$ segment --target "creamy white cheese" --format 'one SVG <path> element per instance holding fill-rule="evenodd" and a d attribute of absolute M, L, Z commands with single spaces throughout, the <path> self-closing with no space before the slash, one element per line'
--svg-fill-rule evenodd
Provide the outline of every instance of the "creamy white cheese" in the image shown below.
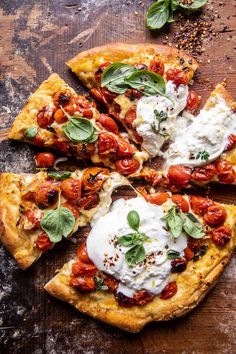
<path fill-rule="evenodd" d="M 136 129 L 138 133 L 143 139 L 142 147 L 148 152 L 151 157 L 155 157 L 158 153 L 164 142 L 167 140 L 168 136 L 165 137 L 154 131 L 158 129 L 158 121 L 154 112 L 154 111 L 163 112 L 168 114 L 168 118 L 160 124 L 160 130 L 165 131 L 171 136 L 174 129 L 175 122 L 177 117 L 182 110 L 186 107 L 188 94 L 188 86 L 181 85 L 177 88 L 175 84 L 171 81 L 166 82 L 166 93 L 171 99 L 171 100 L 161 95 L 151 96 L 147 97 L 143 96 L 137 103 L 137 118 L 134 120 L 133 125 Z"/>
<path fill-rule="evenodd" d="M 154 205 L 146 202 L 143 198 L 139 197 L 128 200 L 122 199 L 117 200 L 113 205 L 109 213 L 97 220 L 92 229 L 87 239 L 87 249 L 89 257 L 100 271 L 101 270 L 113 276 L 121 282 L 118 289 L 119 291 L 128 296 L 132 296 L 136 290 L 144 289 L 153 294 L 159 294 L 167 284 L 169 279 L 171 267 L 171 261 L 167 259 L 167 251 L 170 249 L 177 250 L 181 255 L 187 244 L 187 240 L 185 235 L 180 235 L 179 239 L 174 239 L 170 233 L 164 228 L 165 222 L 161 219 L 164 214 L 161 206 Z M 143 262 L 133 267 L 129 267 L 125 259 L 125 254 L 129 248 L 121 246 L 117 243 L 117 238 L 133 231 L 130 227 L 127 220 L 127 215 L 132 210 L 136 210 L 140 217 L 140 226 L 139 231 L 145 234 L 149 238 L 143 243 L 146 253 L 146 259 L 150 261 Z"/>
<path fill-rule="evenodd" d="M 221 155 L 228 143 L 227 139 L 230 134 L 236 134 L 236 116 L 227 105 L 224 99 L 219 95 L 212 98 L 214 106 L 208 110 L 202 109 L 197 117 L 189 116 L 189 114 L 177 119 L 173 141 L 165 155 L 167 163 L 167 167 L 171 165 L 182 164 L 191 167 L 200 166 L 215 160 Z M 199 153 L 206 152 L 208 158 L 204 160 L 200 158 Z"/>

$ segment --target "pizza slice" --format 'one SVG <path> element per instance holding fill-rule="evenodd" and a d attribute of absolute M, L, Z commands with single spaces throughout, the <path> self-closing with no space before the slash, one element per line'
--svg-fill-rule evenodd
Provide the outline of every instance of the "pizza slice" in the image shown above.
<path fill-rule="evenodd" d="M 62 267 L 55 277 L 46 284 L 45 289 L 51 295 L 72 305 L 77 309 L 97 319 L 131 332 L 136 332 L 142 329 L 144 325 L 152 321 L 169 320 L 183 315 L 196 306 L 214 285 L 218 277 L 228 262 L 236 243 L 235 224 L 236 207 L 231 205 L 223 205 L 206 198 L 197 196 L 173 195 L 164 192 L 151 194 L 142 189 L 142 195 L 128 200 L 122 199 L 115 201 L 108 213 L 97 220 L 87 238 L 81 245 L 72 259 Z"/>
<path fill-rule="evenodd" d="M 0 240 L 15 258 L 21 268 L 25 269 L 40 257 L 42 253 L 53 247 L 55 243 L 61 241 L 62 237 L 68 237 L 74 233 L 79 227 L 83 226 L 107 212 L 111 202 L 111 195 L 113 190 L 122 185 L 128 185 L 127 179 L 116 172 L 109 172 L 107 168 L 91 167 L 84 170 L 77 170 L 73 172 L 68 172 L 50 171 L 46 172 L 42 171 L 36 174 L 22 174 L 4 173 L 0 174 L 0 182 L 1 186 L 0 195 Z"/>
<path fill-rule="evenodd" d="M 65 155 L 70 156 L 72 155 L 78 159 L 89 159 L 96 164 L 102 164 L 115 170 L 124 175 L 129 175 L 141 169 L 143 161 L 148 159 L 146 152 L 139 152 L 135 146 L 129 143 L 127 138 L 119 134 L 119 130 L 117 125 L 113 119 L 107 115 L 99 113 L 94 102 L 88 100 L 86 96 L 77 95 L 74 90 L 67 85 L 57 74 L 52 74 L 48 79 L 44 81 L 34 93 L 30 97 L 27 104 L 15 120 L 8 136 L 11 139 L 19 140 L 34 144 L 43 147 L 55 149 Z"/>

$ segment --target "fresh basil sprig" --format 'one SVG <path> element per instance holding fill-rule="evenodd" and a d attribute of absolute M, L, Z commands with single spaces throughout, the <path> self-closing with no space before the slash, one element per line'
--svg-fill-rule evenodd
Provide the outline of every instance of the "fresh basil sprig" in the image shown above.
<path fill-rule="evenodd" d="M 131 87 L 140 91 L 143 95 L 147 96 L 154 95 L 158 94 L 165 95 L 166 88 L 165 81 L 162 76 L 153 72 L 146 70 L 139 70 L 135 72 L 132 75 L 125 79 L 125 82 Z"/>
<path fill-rule="evenodd" d="M 135 72 L 137 69 L 133 66 L 129 64 L 119 63 L 121 62 L 115 62 L 108 66 L 104 71 L 101 78 L 101 87 L 102 87 L 106 86 L 110 91 L 115 93 L 122 94 L 127 90 L 129 86 L 128 85 L 125 81 L 125 79 Z"/>
<path fill-rule="evenodd" d="M 71 172 L 67 171 L 48 171 L 47 173 L 49 177 L 53 178 L 57 180 L 63 180 L 69 178 L 71 176 Z"/>
<path fill-rule="evenodd" d="M 171 232 L 174 237 L 174 238 L 178 238 L 182 232 L 183 228 L 183 221 L 180 215 L 177 211 L 177 207 L 175 206 L 173 206 L 162 219 L 166 221 L 166 225 L 167 227 Z"/>
<path fill-rule="evenodd" d="M 59 194 L 58 205 L 56 209 L 46 211 L 42 219 L 41 220 L 41 227 L 47 234 L 51 242 L 56 243 L 60 241 L 61 241 L 62 237 L 66 237 L 70 234 L 74 227 L 75 223 L 75 218 L 73 214 L 70 210 L 66 208 L 61 206 L 60 197 L 60 192 Z"/>
<path fill-rule="evenodd" d="M 27 139 L 31 140 L 34 139 L 35 136 L 37 135 L 38 129 L 36 126 L 33 126 L 25 130 L 24 135 Z"/>

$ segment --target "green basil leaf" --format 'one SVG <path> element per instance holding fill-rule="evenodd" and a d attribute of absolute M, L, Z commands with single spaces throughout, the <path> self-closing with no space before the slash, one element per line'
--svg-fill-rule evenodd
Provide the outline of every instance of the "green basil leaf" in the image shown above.
<path fill-rule="evenodd" d="M 167 258 L 170 260 L 172 260 L 180 257 L 180 253 L 177 251 L 170 249 L 172 250 L 168 250 L 167 253 Z"/>
<path fill-rule="evenodd" d="M 166 222 L 166 227 L 167 225 L 168 231 L 169 229 L 174 237 L 174 238 L 178 238 L 182 232 L 183 228 L 183 221 L 179 214 L 177 214 L 176 210 L 176 206 L 173 206 L 163 218 Z"/>
<path fill-rule="evenodd" d="M 200 8 L 206 4 L 207 2 L 207 0 L 193 0 L 192 3 L 187 4 L 180 0 L 179 0 L 175 2 L 178 2 L 179 7 L 189 10 L 195 10 Z"/>
<path fill-rule="evenodd" d="M 129 212 L 127 216 L 127 219 L 130 227 L 136 231 L 138 230 L 140 223 L 140 218 L 138 213 L 134 210 L 133 210 Z"/>
<path fill-rule="evenodd" d="M 183 214 L 184 221 L 183 222 L 183 228 L 186 233 L 190 236 L 197 239 L 203 238 L 206 235 L 203 227 L 198 220 L 194 222 L 192 216 L 195 218 L 192 214 L 188 213 L 187 214 Z M 188 216 L 191 215 L 191 217 Z"/>
<path fill-rule="evenodd" d="M 125 257 L 127 263 L 129 267 L 131 267 L 135 266 L 135 265 L 140 263 L 145 259 L 146 255 L 145 249 L 144 249 L 143 245 L 138 245 L 131 248 L 131 249 L 126 252 Z"/>
<path fill-rule="evenodd" d="M 93 134 L 90 139 L 86 140 L 87 143 L 94 143 L 98 138 L 98 132 L 95 130 Z"/>
<path fill-rule="evenodd" d="M 32 127 L 31 127 L 25 130 L 24 135 L 27 139 L 31 140 L 35 138 L 34 137 L 37 135 L 38 129 L 38 128 L 34 126 Z"/>
<path fill-rule="evenodd" d="M 129 64 L 119 63 L 121 62 L 115 62 L 106 68 L 103 73 L 101 79 L 101 87 L 107 87 L 110 91 L 115 93 L 122 94 L 127 90 L 128 86 L 126 82 L 125 83 L 125 78 L 129 77 L 132 74 L 137 70 L 135 67 Z"/>
<path fill-rule="evenodd" d="M 159 29 L 163 27 L 167 21 L 169 17 L 170 13 L 169 6 L 169 0 L 158 0 L 150 7 L 147 13 L 147 27 L 151 29 Z"/>
<path fill-rule="evenodd" d="M 102 290 L 104 291 L 109 289 L 107 285 L 104 285 L 104 279 L 99 277 L 94 277 L 94 279 L 96 286 L 96 291 Z"/>
<path fill-rule="evenodd" d="M 90 140 L 93 137 L 95 130 L 93 125 L 88 119 L 84 118 L 77 118 L 71 117 L 66 125 L 64 125 L 63 129 L 65 134 L 69 139 L 70 140 L 77 143 L 86 142 Z"/>
<path fill-rule="evenodd" d="M 177 9 L 179 5 L 179 1 L 177 0 L 170 0 L 170 6 L 173 13 L 176 9 L 177 11 Z"/>
<path fill-rule="evenodd" d="M 132 233 L 124 235 L 120 237 L 119 236 L 118 243 L 124 247 L 128 247 L 136 245 L 141 244 L 147 239 L 147 236 L 145 234 L 139 233 Z"/>
<path fill-rule="evenodd" d="M 67 237 L 71 232 L 72 231 L 75 224 L 75 218 L 72 212 L 68 209 L 59 205 L 56 209 L 46 211 L 42 219 L 41 220 L 41 225 L 42 229 L 46 232 L 51 242 L 55 243 L 61 241 L 62 237 Z"/>
<path fill-rule="evenodd" d="M 126 83 L 133 88 L 138 90 L 143 94 L 147 96 L 152 95 L 158 94 L 165 95 L 166 88 L 165 83 L 165 81 L 162 76 L 153 72 L 146 70 L 139 70 L 134 73 L 129 77 L 125 79 Z"/>
<path fill-rule="evenodd" d="M 49 177 L 53 178 L 57 180 L 63 180 L 69 178 L 71 176 L 71 172 L 67 171 L 48 171 L 47 173 Z"/>

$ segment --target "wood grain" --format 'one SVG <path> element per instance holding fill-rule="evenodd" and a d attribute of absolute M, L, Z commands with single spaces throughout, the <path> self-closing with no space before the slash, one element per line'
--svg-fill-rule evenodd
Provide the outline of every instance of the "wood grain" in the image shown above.
<path fill-rule="evenodd" d="M 90 353 L 205 353 L 234 353 L 236 341 L 236 293 L 235 276 L 236 262 L 234 257 L 214 289 L 197 309 L 184 318 L 166 323 L 155 323 L 148 326 L 139 334 L 131 335 L 103 324 L 74 311 L 71 307 L 48 296 L 43 290 L 43 285 L 65 261 L 69 259 L 75 247 L 88 232 L 89 228 L 83 228 L 69 241 L 64 241 L 45 255 L 30 269 L 24 272 L 18 269 L 14 262 L 4 249 L 0 248 L 1 263 L 0 272 L 0 297 L 1 301 L 0 314 L 0 325 L 1 353 L 33 353 L 37 354 Z M 19 0 L 1 2 L 0 38 L 1 42 L 1 96 L 0 129 L 7 129 L 24 104 L 30 93 L 52 72 L 57 72 L 78 91 L 83 93 L 84 89 L 66 67 L 65 62 L 79 51 L 110 42 L 120 41 L 131 42 L 151 41 L 160 43 L 164 40 L 173 45 L 174 32 L 178 30 L 178 23 L 166 28 L 160 33 L 152 33 L 145 28 L 144 16 L 151 1 L 145 0 L 143 8 L 140 1 L 112 0 L 68 0 L 48 1 Z M 201 94 L 204 101 L 215 84 L 227 78 L 228 90 L 236 97 L 236 0 L 225 1 L 211 1 L 204 11 L 209 18 L 214 18 L 212 25 L 216 35 L 205 39 L 203 44 L 206 50 L 200 58 L 202 62 L 194 87 Z M 24 144 L 1 141 L 0 146 L 0 171 L 25 172 L 34 171 L 33 155 L 37 149 Z M 214 199 L 228 203 L 235 203 L 236 191 L 234 187 L 213 186 L 209 192 Z M 124 195 L 128 191 L 119 190 L 115 196 Z"/>

